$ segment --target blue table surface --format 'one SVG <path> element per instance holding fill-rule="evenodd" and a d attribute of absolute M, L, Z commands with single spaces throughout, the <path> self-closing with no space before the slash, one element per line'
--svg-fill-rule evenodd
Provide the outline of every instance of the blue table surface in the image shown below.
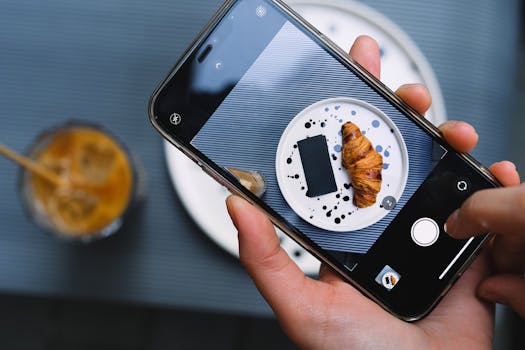
<path fill-rule="evenodd" d="M 219 5 L 217 0 L 156 0 L 152 1 L 124 0 L 61 1 L 5 0 L 0 3 L 0 104 L 1 112 L 0 142 L 23 152 L 40 131 L 71 119 L 85 120 L 103 125 L 113 131 L 144 164 L 148 175 L 148 199 L 117 236 L 89 246 L 68 245 L 57 241 L 44 234 L 27 219 L 22 209 L 17 192 L 18 169 L 12 164 L 0 159 L 0 292 L 113 301 L 252 314 L 268 314 L 269 309 L 238 262 L 207 239 L 189 217 L 172 188 L 165 165 L 161 139 L 149 125 L 146 109 L 149 95 Z M 496 2 L 488 0 L 459 2 L 448 0 L 429 3 L 414 0 L 398 1 L 365 1 L 401 25 L 419 45 L 435 69 L 442 87 L 449 117 L 469 120 L 478 128 L 482 142 L 475 154 L 486 163 L 503 158 L 507 151 L 508 125 L 516 60 L 518 2 L 514 0 Z"/>

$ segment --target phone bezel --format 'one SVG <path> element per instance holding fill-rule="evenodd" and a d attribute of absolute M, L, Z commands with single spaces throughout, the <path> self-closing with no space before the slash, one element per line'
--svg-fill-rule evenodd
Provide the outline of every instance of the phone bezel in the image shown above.
<path fill-rule="evenodd" d="M 404 315 L 394 310 L 392 306 L 384 303 L 347 274 L 345 270 L 319 251 L 315 247 L 309 240 L 296 232 L 275 215 L 270 212 L 248 191 L 230 178 L 213 167 L 213 163 L 209 161 L 191 146 L 177 139 L 159 123 L 154 108 L 158 97 L 160 93 L 180 68 L 211 33 L 224 16 L 239 0 L 226 0 L 186 50 L 179 60 L 175 63 L 167 77 L 158 85 L 149 100 L 148 112 L 150 121 L 156 130 L 166 139 L 202 168 L 209 175 L 234 194 L 239 195 L 256 207 L 266 212 L 272 222 L 290 237 L 318 259 L 329 266 L 348 282 L 362 293 L 392 314 L 399 318 L 409 322 L 418 320 L 430 313 L 474 259 L 492 235 L 487 234 L 468 258 L 463 256 L 464 262 L 459 268 L 456 273 L 448 278 L 448 283 L 439 295 L 429 306 L 425 311 L 415 315 Z M 336 56 L 355 69 L 357 75 L 375 88 L 386 99 L 396 107 L 400 109 L 413 121 L 440 143 L 447 144 L 440 132 L 433 124 L 422 116 L 352 58 L 327 37 L 320 32 L 281 0 L 266 0 L 276 5 L 284 14 L 307 30 L 314 38 L 328 47 L 329 54 Z M 454 152 L 481 175 L 496 187 L 501 185 L 485 167 L 468 154 Z"/>

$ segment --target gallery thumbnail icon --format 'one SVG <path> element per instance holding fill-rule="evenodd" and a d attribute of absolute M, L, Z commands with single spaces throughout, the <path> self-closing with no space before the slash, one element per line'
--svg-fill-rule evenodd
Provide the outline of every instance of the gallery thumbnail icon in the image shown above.
<path fill-rule="evenodd" d="M 399 273 L 394 270 L 394 269 L 387 265 L 386 265 L 377 276 L 376 275 L 375 281 L 389 291 L 393 289 L 399 281 L 401 277 Z"/>

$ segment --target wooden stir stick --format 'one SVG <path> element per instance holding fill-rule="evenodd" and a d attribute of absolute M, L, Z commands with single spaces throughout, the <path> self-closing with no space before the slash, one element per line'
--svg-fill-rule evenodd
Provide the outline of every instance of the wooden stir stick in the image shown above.
<path fill-rule="evenodd" d="M 0 154 L 17 163 L 28 170 L 37 175 L 48 181 L 52 184 L 56 186 L 63 186 L 67 184 L 67 182 L 55 173 L 51 171 L 41 164 L 12 150 L 4 145 L 0 144 Z"/>

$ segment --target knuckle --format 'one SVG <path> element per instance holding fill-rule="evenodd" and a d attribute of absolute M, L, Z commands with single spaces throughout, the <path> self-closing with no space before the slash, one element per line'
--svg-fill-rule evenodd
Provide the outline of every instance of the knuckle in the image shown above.
<path fill-rule="evenodd" d="M 269 252 L 264 255 L 260 256 L 255 256 L 244 254 L 240 254 L 240 259 L 243 266 L 249 270 L 253 269 L 262 270 L 269 272 L 276 272 L 281 270 L 285 268 L 290 260 L 286 256 L 282 256 L 283 253 L 286 254 L 279 245 L 275 245 L 277 246 Z"/>
<path fill-rule="evenodd" d="M 286 256 L 284 259 L 281 255 L 282 253 L 280 246 L 270 254 L 263 257 L 258 263 L 262 269 L 263 268 L 269 271 L 279 271 L 283 269 L 288 265 L 289 260 Z"/>

